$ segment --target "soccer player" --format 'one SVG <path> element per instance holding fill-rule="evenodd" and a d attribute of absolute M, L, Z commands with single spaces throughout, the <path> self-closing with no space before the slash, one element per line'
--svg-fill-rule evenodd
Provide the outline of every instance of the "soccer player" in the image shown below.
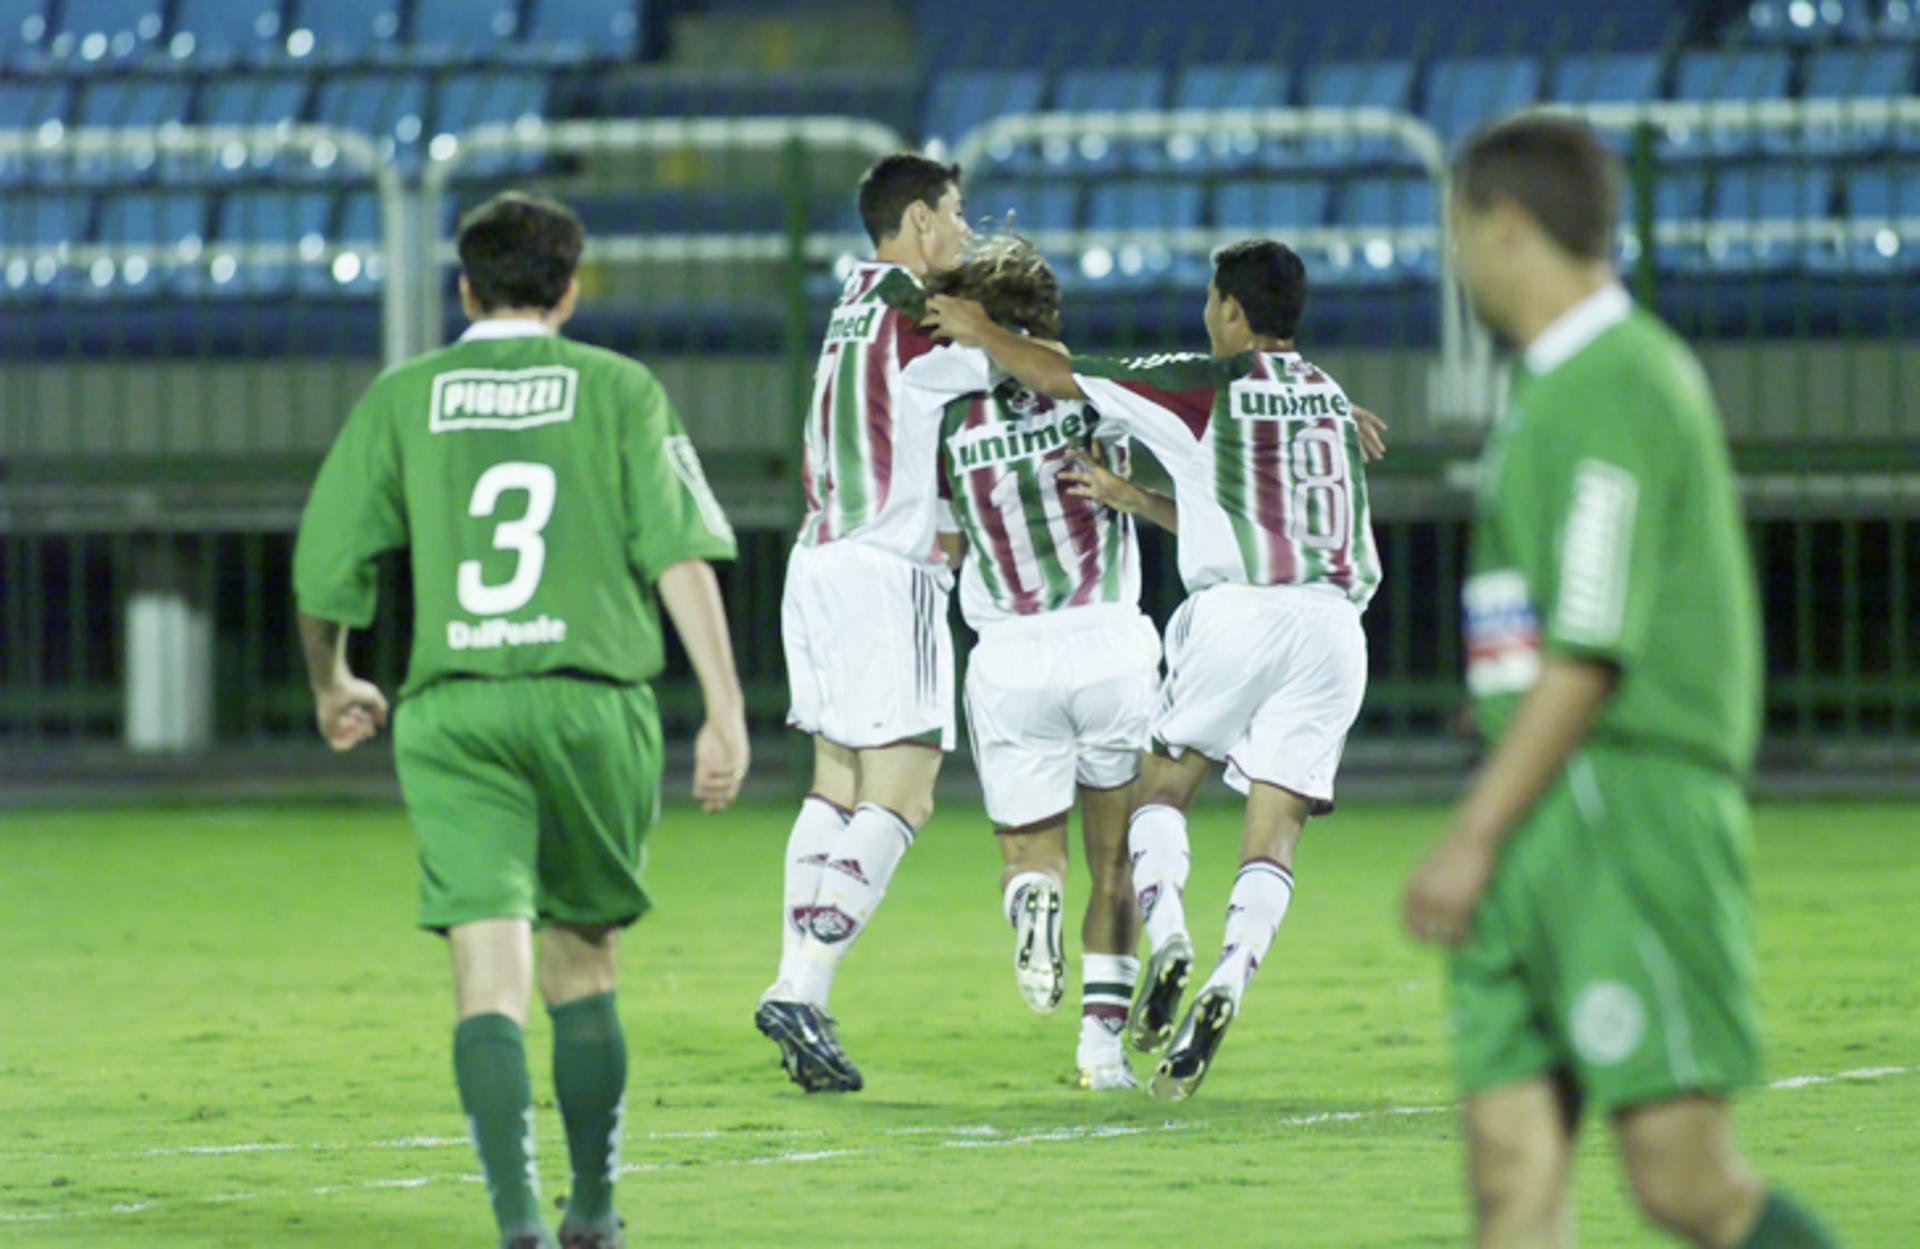
<path fill-rule="evenodd" d="M 1138 1087 L 1120 1039 L 1137 972 L 1138 921 L 1126 853 L 1128 797 L 1148 735 L 1160 658 L 1159 636 L 1139 607 L 1139 556 L 1132 518 L 1090 502 L 1066 478 L 1070 455 L 1092 448 L 1116 467 L 1124 467 L 1125 438 L 1095 442 L 1098 417 L 1080 402 L 1049 400 L 1003 374 L 994 377 L 985 354 L 971 349 L 910 366 L 907 384 L 937 401 L 943 481 L 964 539 L 961 610 L 980 638 L 969 659 L 965 696 L 970 741 L 1003 858 L 1002 908 L 1015 932 L 1015 979 L 1029 1007 L 1044 1014 L 1057 1008 L 1065 988 L 1062 923 L 1068 816 L 1078 797 L 1090 885 L 1082 927 L 1082 1018 L 1076 1053 L 1078 1086 L 1098 1090 Z M 1059 286 L 1053 271 L 1030 241 L 1008 232 L 974 244 L 959 267 L 932 279 L 930 291 L 978 299 L 998 322 L 1052 345 L 1060 330 Z"/>
<path fill-rule="evenodd" d="M 1167 626 L 1165 683 L 1129 826 L 1132 879 L 1152 952 L 1129 1018 L 1129 1037 L 1143 1051 L 1171 1044 L 1148 1084 L 1155 1097 L 1183 1098 L 1199 1086 L 1292 899 L 1292 854 L 1309 815 L 1332 810 L 1334 772 L 1364 694 L 1367 656 L 1360 616 L 1380 577 L 1368 516 L 1362 428 L 1340 385 L 1293 350 L 1305 294 L 1304 266 L 1297 255 L 1277 241 L 1247 241 L 1217 252 L 1203 317 L 1213 355 L 1170 354 L 1123 360 L 1066 357 L 996 325 L 972 301 L 933 298 L 928 323 L 959 342 L 980 345 L 1006 370 L 1045 395 L 1086 400 L 1155 455 L 1172 480 L 1181 572 L 1190 595 Z M 1180 898 L 1189 866 L 1185 812 L 1207 775 L 1224 763 L 1229 782 L 1247 795 L 1240 857 L 1218 962 L 1176 1031 L 1173 1024 L 1194 957 Z"/>
<path fill-rule="evenodd" d="M 1443 838 L 1410 880 L 1404 921 L 1417 938 L 1450 946 L 1451 1016 L 1480 1246 L 1571 1245 L 1569 1185 L 1579 1115 L 1589 1105 L 1611 1118 L 1632 1187 L 1647 1216 L 1697 1246 L 1831 1246 L 1808 1215 L 1752 1173 L 1733 1145 L 1727 1095 L 1757 1077 L 1745 781 L 1757 735 L 1762 671 L 1756 597 L 1727 450 L 1705 374 L 1688 348 L 1621 288 L 1613 264 L 1618 171 L 1604 147 L 1573 121 L 1521 117 L 1477 134 L 1456 160 L 1452 217 L 1462 280 L 1481 319 L 1523 354 L 1510 403 L 1483 453 L 1466 606 L 1468 681 L 1481 727 L 1494 746 Z"/>
<path fill-rule="evenodd" d="M 615 1003 L 616 933 L 649 908 L 640 880 L 646 831 L 658 812 L 662 733 L 649 681 L 663 666 L 657 602 L 664 603 L 693 664 L 707 708 L 695 745 L 695 794 L 709 812 L 730 804 L 749 764 L 742 701 L 719 587 L 707 560 L 733 557 L 735 540 L 665 393 L 643 365 L 558 335 L 577 303 L 582 230 L 572 211 L 546 198 L 506 193 L 473 210 L 459 226 L 460 298 L 472 324 L 458 342 L 381 374 L 354 407 L 320 471 L 302 520 L 293 565 L 301 638 L 323 738 L 342 752 L 371 737 L 388 720 L 386 698 L 346 665 L 347 632 L 370 624 L 376 605 L 375 557 L 405 549 L 412 566 L 414 637 L 395 734 L 395 760 L 422 867 L 418 922 L 449 940 L 456 997 L 454 1072 L 502 1238 L 509 1249 L 549 1249 L 535 1178 L 530 1090 L 522 1037 L 534 971 L 553 1023 L 553 1078 L 574 1175 L 559 1240 L 564 1249 L 612 1249 L 621 1242 L 611 1198 L 623 1112 L 627 1053 Z"/>
<path fill-rule="evenodd" d="M 779 1046 L 788 1076 L 807 1091 L 858 1091 L 864 1080 L 840 1045 L 826 1007 L 836 966 L 874 915 L 897 865 L 933 810 L 932 792 L 944 752 L 953 747 L 952 647 L 946 613 L 951 577 L 938 537 L 937 421 L 908 419 L 902 374 L 915 360 L 944 351 L 917 324 L 926 276 L 955 266 L 970 233 L 963 215 L 957 167 L 898 153 L 877 162 L 860 181 L 857 204 L 877 257 L 856 266 L 830 316 L 804 427 L 803 485 L 808 511 L 789 561 L 780 624 L 792 699 L 788 722 L 814 739 L 813 781 L 789 835 L 785 860 L 780 968 L 756 1009 L 755 1025 Z"/>

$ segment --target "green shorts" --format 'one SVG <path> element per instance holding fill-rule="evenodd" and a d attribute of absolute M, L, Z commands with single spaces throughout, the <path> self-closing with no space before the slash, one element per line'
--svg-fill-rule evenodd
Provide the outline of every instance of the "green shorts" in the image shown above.
<path fill-rule="evenodd" d="M 1572 1078 L 1588 1102 L 1607 1112 L 1692 1092 L 1727 1092 L 1758 1079 L 1749 868 L 1751 828 L 1743 788 L 1734 778 L 1670 756 L 1588 745 L 1577 753 L 1509 841 L 1465 942 L 1450 959 L 1451 1027 L 1460 1082 L 1469 1093 L 1556 1071 Z"/>
<path fill-rule="evenodd" d="M 512 918 L 591 925 L 631 923 L 649 908 L 640 883 L 647 831 L 658 815 L 662 738 L 655 700 L 647 685 L 626 686 L 561 675 L 507 679 L 454 679 L 434 683 L 401 705 L 395 728 L 396 765 L 422 868 L 418 923 L 435 931 L 484 918 Z"/>

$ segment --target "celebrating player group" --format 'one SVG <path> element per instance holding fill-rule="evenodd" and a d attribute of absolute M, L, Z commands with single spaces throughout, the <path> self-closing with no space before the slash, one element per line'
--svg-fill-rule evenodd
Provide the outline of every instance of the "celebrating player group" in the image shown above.
<path fill-rule="evenodd" d="M 1210 351 L 1099 359 L 1062 345 L 1059 283 L 1032 243 L 1009 230 L 977 238 L 966 224 L 958 168 L 901 153 L 867 171 L 857 198 L 876 255 L 854 268 L 830 317 L 803 425 L 805 517 L 789 562 L 780 619 L 794 726 L 814 742 L 812 781 L 786 838 L 778 966 L 754 1013 L 792 1080 L 810 1093 L 863 1088 L 828 1009 L 832 983 L 927 820 L 957 717 L 949 597 L 956 569 L 974 646 L 961 699 L 996 842 L 1018 992 L 1041 1013 L 1063 1001 L 1069 815 L 1079 806 L 1087 867 L 1077 1068 L 1085 1090 L 1137 1089 L 1126 1047 L 1157 1054 L 1147 1092 L 1184 1099 L 1202 1085 L 1290 906 L 1304 825 L 1333 810 L 1337 769 L 1367 686 L 1363 613 L 1381 578 L 1365 482 L 1385 426 L 1296 348 L 1308 277 L 1282 241 L 1244 240 L 1216 252 L 1201 315 Z M 1750 1172 L 1732 1144 L 1727 1096 L 1756 1077 L 1744 782 L 1757 730 L 1758 629 L 1736 497 L 1712 398 L 1690 353 L 1621 289 L 1612 269 L 1614 162 L 1578 125 L 1524 117 L 1475 136 L 1458 160 L 1451 213 L 1465 286 L 1483 320 L 1521 352 L 1521 381 L 1483 461 L 1467 612 L 1469 686 L 1492 748 L 1450 830 L 1407 886 L 1404 921 L 1415 937 L 1452 947 L 1453 1029 L 1481 1245 L 1568 1245 L 1572 1146 L 1584 1106 L 1608 1114 L 1641 1207 L 1692 1244 L 1757 1249 L 1833 1244 L 1810 1215 Z M 345 751 L 386 724 L 387 700 L 347 665 L 346 635 L 372 619 L 377 556 L 410 552 L 416 627 L 395 756 L 422 863 L 419 924 L 448 938 L 456 996 L 454 1072 L 505 1249 L 614 1249 L 623 1239 L 613 1200 L 627 1058 L 614 996 L 616 935 L 648 907 L 639 874 L 659 792 L 660 726 L 648 683 L 662 668 L 662 604 L 689 652 L 707 708 L 695 749 L 695 795 L 710 812 L 733 801 L 748 765 L 743 703 L 712 560 L 732 557 L 734 540 L 672 405 L 645 367 L 559 335 L 579 296 L 580 221 L 557 201 L 508 193 L 463 218 L 458 243 L 469 328 L 458 343 L 381 375 L 351 415 L 316 482 L 295 550 L 301 633 L 323 737 Z M 1188 999 L 1198 952 L 1185 908 L 1188 807 L 1216 769 L 1245 797 L 1238 865 L 1212 965 Z M 556 1241 L 538 1196 L 523 1027 L 535 983 L 553 1016 L 554 1078 L 574 1178 Z M 1140 608 L 1140 521 L 1173 531 L 1186 596 L 1161 639 Z M 1173 487 L 1165 497 L 1130 479 L 1134 452 L 1150 453 Z"/>

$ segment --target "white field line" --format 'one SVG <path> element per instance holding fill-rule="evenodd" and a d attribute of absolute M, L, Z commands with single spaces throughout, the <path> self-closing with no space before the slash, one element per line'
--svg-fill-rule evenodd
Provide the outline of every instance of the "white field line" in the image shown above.
<path fill-rule="evenodd" d="M 946 1137 L 941 1147 L 973 1148 L 1116 1139 L 1148 1134 L 1180 1132 L 1206 1126 L 1202 1123 L 1166 1121 L 1156 1125 L 1065 1125 L 1006 1134 L 992 1125 L 913 1125 L 883 1130 L 883 1135 L 895 1137 Z M 90 1154 L 90 1160 L 134 1156 L 209 1156 L 299 1150 L 338 1152 L 353 1149 L 470 1148 L 467 1138 L 418 1135 L 393 1140 L 354 1144 L 249 1143 Z M 876 1154 L 874 1148 L 789 1151 L 746 1158 L 629 1163 L 619 1169 L 621 1175 L 685 1170 L 695 1168 L 802 1164 Z M 285 1193 L 229 1192 L 174 1202 L 143 1201 L 118 1203 L 89 1210 L 34 1212 L 0 1211 L 0 1226 L 140 1213 L 170 1206 L 242 1202 Z M 1846 1082 L 1864 1082 L 1920 1073 L 1920 1064 L 1869 1067 L 1781 1078 L 1766 1083 L 1767 1090 L 1786 1091 Z M 1294 1127 L 1452 1112 L 1454 1105 L 1434 1105 L 1320 1112 L 1276 1119 L 1277 1126 Z M 447 1180 L 478 1185 L 482 1177 L 465 1174 L 456 1176 L 415 1176 L 383 1178 L 310 1188 L 309 1193 L 320 1196 L 381 1189 L 416 1189 Z M 647 1140 L 681 1140 L 822 1135 L 827 1129 L 739 1128 L 648 1134 Z"/>

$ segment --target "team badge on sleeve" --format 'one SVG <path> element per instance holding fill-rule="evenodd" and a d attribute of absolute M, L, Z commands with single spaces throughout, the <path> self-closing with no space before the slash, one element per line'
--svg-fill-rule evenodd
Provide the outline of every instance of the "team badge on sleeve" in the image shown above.
<path fill-rule="evenodd" d="M 1518 693 L 1531 687 L 1539 676 L 1541 666 L 1539 624 L 1522 575 L 1515 569 L 1502 569 L 1471 577 L 1463 587 L 1464 627 L 1467 650 L 1467 677 L 1470 691 L 1476 696 Z"/>

